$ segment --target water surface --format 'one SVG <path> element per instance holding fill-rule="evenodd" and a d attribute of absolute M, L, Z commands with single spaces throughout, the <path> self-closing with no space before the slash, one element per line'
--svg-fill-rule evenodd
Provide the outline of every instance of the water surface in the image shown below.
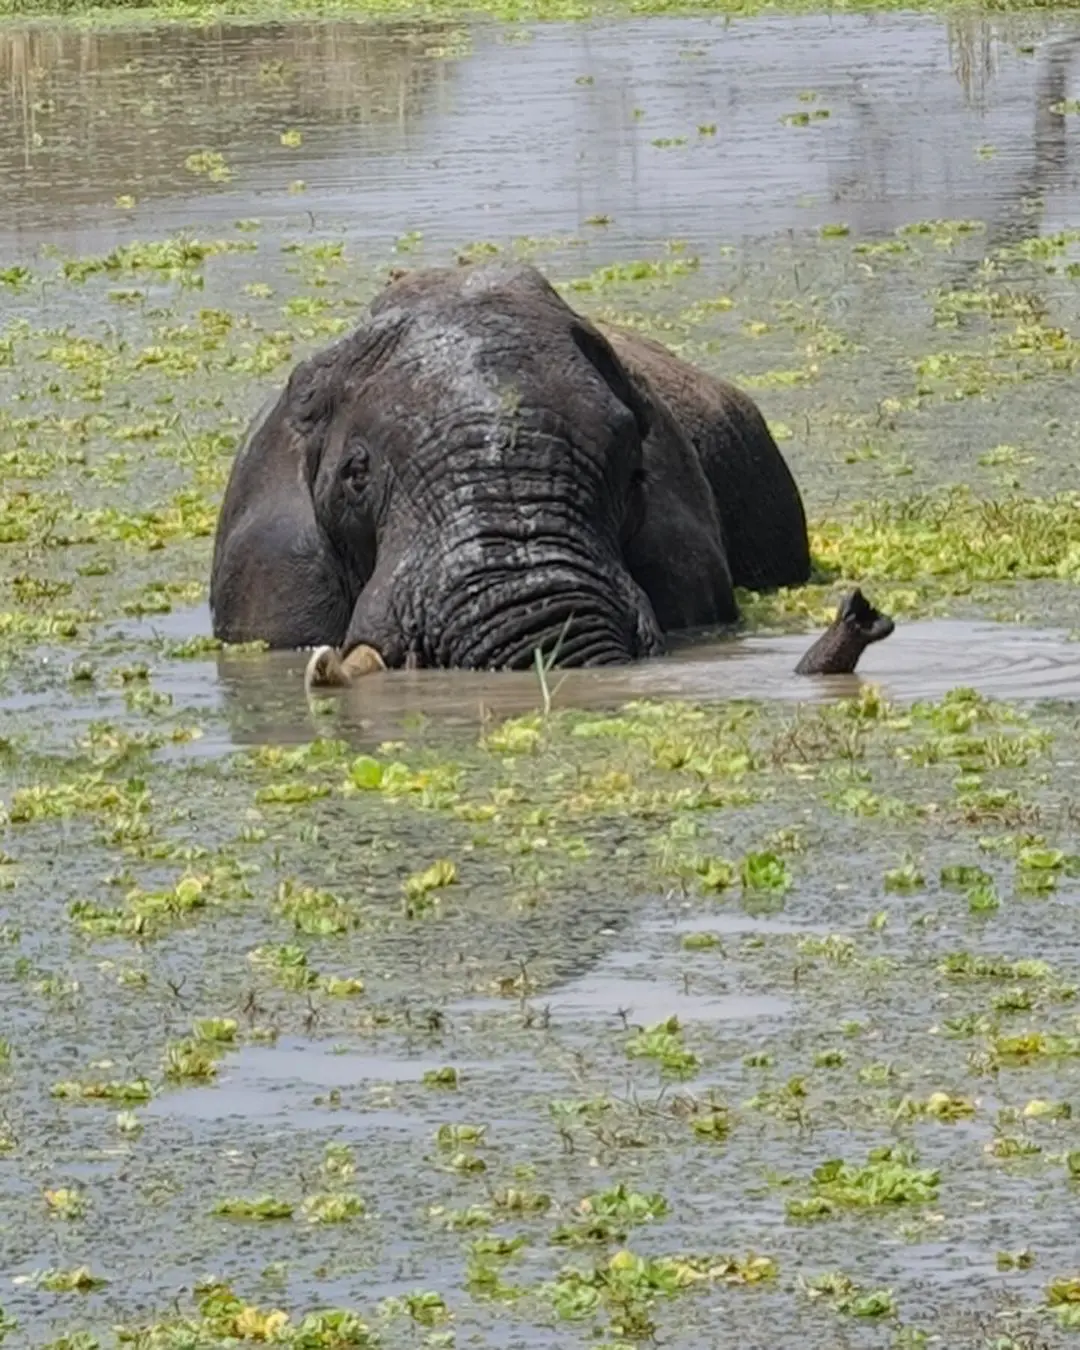
<path fill-rule="evenodd" d="M 938 698 L 957 686 L 968 686 L 988 697 L 1011 701 L 1080 698 L 1080 645 L 1067 633 L 984 622 L 936 620 L 902 623 L 888 640 L 867 650 L 853 676 L 798 677 L 793 670 L 809 643 L 804 636 L 744 636 L 677 645 L 669 657 L 619 668 L 552 672 L 547 679 L 552 708 L 612 709 L 640 699 L 680 699 L 705 704 L 737 699 L 817 702 L 851 697 L 869 683 L 901 703 Z M 403 734 L 420 718 L 433 727 L 477 733 L 491 721 L 535 711 L 543 702 L 535 672 L 467 672 L 426 670 L 386 672 L 363 678 L 349 690 L 332 693 L 338 729 L 369 744 Z M 291 741 L 309 738 L 313 723 L 301 694 L 306 653 L 272 653 L 260 658 L 219 658 L 220 696 L 238 739 Z M 178 690 L 190 698 L 199 687 L 189 677 Z"/>
<path fill-rule="evenodd" d="M 752 632 L 681 644 L 659 662 L 551 677 L 553 708 L 628 709 L 613 735 L 577 736 L 562 718 L 507 746 L 491 735 L 500 718 L 541 706 L 534 675 L 394 671 L 309 707 L 300 653 L 198 655 L 177 646 L 210 630 L 205 598 L 213 513 L 243 426 L 296 361 L 357 321 L 391 266 L 502 252 L 535 259 L 584 311 L 638 326 L 755 391 L 817 521 L 873 498 L 905 503 L 957 482 L 991 497 L 1075 490 L 1079 308 L 1076 274 L 1077 158 L 1078 45 L 1071 19 L 888 14 L 737 21 L 649 19 L 581 25 L 291 23 L 85 30 L 41 23 L 0 28 L 0 798 L 0 1191 L 0 1267 L 21 1279 L 0 1297 L 17 1345 L 196 1314 L 190 1291 L 211 1270 L 264 1309 L 359 1308 L 389 1350 L 433 1344 L 548 1347 L 622 1341 L 611 1304 L 559 1321 L 551 1287 L 568 1265 L 588 1273 L 622 1245 L 642 1254 L 767 1252 L 778 1267 L 761 1288 L 720 1282 L 649 1306 L 664 1345 L 888 1345 L 920 1331 L 949 1346 L 1064 1344 L 1045 1297 L 1051 1279 L 1074 1274 L 1080 1200 L 1066 1161 L 1076 1151 L 1077 1045 L 1077 587 L 1062 578 L 980 585 L 963 576 L 866 583 L 900 623 L 848 679 L 798 679 L 792 669 L 813 635 Z M 841 1210 L 812 1224 L 787 1215 L 822 1163 L 900 1144 L 940 1177 L 933 1201 Z M 666 1197 L 667 1214 L 603 1242 L 574 1244 L 585 1198 L 618 1186 Z M 251 246 L 169 272 L 100 255 L 181 231 Z M 832 1268 L 895 1299 L 896 1314 L 876 1319 L 806 1295 L 801 1282 Z M 293 1219 L 249 1224 L 214 1212 L 223 1198 L 267 1195 L 295 1206 Z M 361 1196 L 366 1212 L 331 1226 L 311 1222 L 304 1202 L 341 1189 Z M 674 1018 L 685 1078 L 633 1038 Z M 54 1292 L 39 1272 L 86 1266 L 109 1282 L 83 1294 Z M 356 747 L 378 754 L 395 791 L 355 788 Z M 510 1259 L 472 1245 L 487 1232 L 527 1241 Z M 840 700 L 877 684 L 901 711 Z M 488 1299 L 490 1264 L 523 1295 Z M 420 1290 L 440 1291 L 448 1311 L 425 1322 Z M 646 259 L 644 280 L 595 270 Z M 57 1213 L 56 1193 L 75 1189 L 83 1210 Z M 927 1109 L 944 1092 L 957 1118 Z M 999 1262 L 1030 1246 L 1034 1264 Z"/>
<path fill-rule="evenodd" d="M 67 251 L 100 252 L 125 239 L 181 229 L 220 230 L 237 218 L 258 217 L 276 231 L 329 226 L 351 239 L 384 244 L 419 230 L 428 242 L 576 233 L 590 217 L 609 216 L 604 253 L 624 252 L 675 236 L 702 244 L 778 235 L 842 218 L 857 232 L 883 233 L 919 217 L 987 220 L 994 238 L 1031 230 L 1026 200 L 1042 194 L 1050 223 L 1076 217 L 1075 136 L 1050 106 L 1076 92 L 1076 39 L 1068 20 L 872 15 L 729 21 L 652 19 L 609 25 L 554 24 L 509 30 L 487 25 L 368 26 L 356 23 L 287 23 L 81 31 L 37 25 L 0 32 L 0 179 L 7 205 L 0 227 L 0 249 L 26 256 L 48 241 Z M 221 154 L 232 177 L 218 184 L 184 166 L 201 149 Z M 280 137 L 291 130 L 304 138 L 292 149 Z"/>

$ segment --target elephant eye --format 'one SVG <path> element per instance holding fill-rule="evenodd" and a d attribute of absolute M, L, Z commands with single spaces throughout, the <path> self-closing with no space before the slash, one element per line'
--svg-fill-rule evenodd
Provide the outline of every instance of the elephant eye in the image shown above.
<path fill-rule="evenodd" d="M 358 495 L 364 488 L 370 470 L 370 456 L 367 447 L 361 443 L 353 443 L 344 457 L 339 471 L 343 489 L 350 495 Z"/>

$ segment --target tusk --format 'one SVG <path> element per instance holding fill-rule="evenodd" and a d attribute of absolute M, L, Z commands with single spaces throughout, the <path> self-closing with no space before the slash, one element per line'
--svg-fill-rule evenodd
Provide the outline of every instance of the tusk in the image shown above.
<path fill-rule="evenodd" d="M 313 651 L 305 671 L 305 691 L 310 695 L 313 689 L 324 688 L 347 687 L 358 677 L 386 669 L 385 662 L 377 650 L 370 646 L 362 644 L 352 649 L 343 659 L 336 648 L 326 645 L 318 647 Z"/>
<path fill-rule="evenodd" d="M 367 675 L 387 668 L 386 664 L 381 655 L 375 648 L 365 644 L 361 644 L 351 650 L 341 663 L 343 669 L 349 679 L 360 676 Z"/>
<path fill-rule="evenodd" d="M 348 683 L 343 671 L 341 660 L 336 650 L 331 646 L 323 645 L 313 651 L 305 670 L 304 682 L 306 694 L 310 695 L 313 689 L 329 687 L 339 687 Z"/>

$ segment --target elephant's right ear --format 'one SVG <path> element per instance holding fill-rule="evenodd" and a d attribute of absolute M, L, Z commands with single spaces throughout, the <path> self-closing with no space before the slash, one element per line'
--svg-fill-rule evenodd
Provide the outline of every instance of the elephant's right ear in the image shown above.
<path fill-rule="evenodd" d="M 333 378 L 336 355 L 335 348 L 331 347 L 298 365 L 293 371 L 281 398 L 281 404 L 289 434 L 295 439 L 298 472 L 309 493 L 319 466 L 326 433 L 334 409 Z"/>
<path fill-rule="evenodd" d="M 609 343 L 599 331 L 586 322 L 578 319 L 571 325 L 571 336 L 577 348 L 595 369 L 617 398 L 633 413 L 641 442 L 645 441 L 651 429 L 653 418 L 652 402 L 647 395 L 632 378 Z"/>
<path fill-rule="evenodd" d="M 373 315 L 351 333 L 296 367 L 283 396 L 291 429 L 302 445 L 301 472 L 310 492 L 314 490 L 327 440 L 327 433 L 335 417 L 363 394 L 364 385 L 391 355 L 410 316 L 397 307 Z"/>

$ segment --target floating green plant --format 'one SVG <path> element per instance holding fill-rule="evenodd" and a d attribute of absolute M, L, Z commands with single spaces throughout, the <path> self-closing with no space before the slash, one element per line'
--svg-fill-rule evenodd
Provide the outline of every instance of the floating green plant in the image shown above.
<path fill-rule="evenodd" d="M 192 1038 L 171 1042 L 166 1048 L 164 1059 L 164 1076 L 168 1082 L 176 1084 L 194 1082 L 209 1082 L 215 1078 L 218 1070 L 217 1058 L 220 1052 L 215 1045 Z"/>
<path fill-rule="evenodd" d="M 630 1228 L 664 1216 L 667 1212 L 667 1202 L 662 1195 L 635 1192 L 620 1183 L 606 1191 L 585 1197 L 578 1205 L 572 1221 L 558 1226 L 552 1234 L 551 1241 L 557 1244 L 577 1246 L 623 1240 Z"/>
<path fill-rule="evenodd" d="M 80 1292 L 89 1292 L 103 1287 L 109 1282 L 103 1277 L 93 1274 L 89 1267 L 85 1265 L 66 1270 L 60 1269 L 50 1269 L 36 1272 L 29 1277 L 29 1282 L 38 1287 L 54 1293 Z"/>
<path fill-rule="evenodd" d="M 867 1318 L 891 1317 L 896 1315 L 896 1304 L 891 1290 L 861 1291 L 855 1282 L 843 1272 L 836 1271 L 809 1278 L 800 1277 L 799 1284 L 802 1291 L 812 1300 L 824 1300 L 838 1313 Z"/>
<path fill-rule="evenodd" d="M 455 1090 L 459 1085 L 459 1075 L 457 1069 L 452 1066 L 445 1066 L 439 1068 L 425 1071 L 422 1080 L 426 1087 L 448 1089 Z"/>
<path fill-rule="evenodd" d="M 377 1343 L 377 1338 L 355 1312 L 334 1309 L 309 1313 L 298 1319 L 281 1309 L 264 1308 L 239 1298 L 228 1284 L 210 1283 L 196 1287 L 197 1307 L 191 1314 L 179 1310 L 169 1319 L 155 1323 L 121 1328 L 119 1339 L 137 1344 L 184 1344 L 214 1346 L 251 1342 L 270 1342 L 291 1347 L 295 1350 L 371 1350 Z"/>
<path fill-rule="evenodd" d="M 884 887 L 886 891 L 905 893 L 910 893 L 923 888 L 925 884 L 925 878 L 917 864 L 910 860 L 899 866 L 888 870 L 884 876 Z"/>
<path fill-rule="evenodd" d="M 277 907 L 282 916 L 289 920 L 297 931 L 312 936 L 323 937 L 346 933 L 359 922 L 357 911 L 344 900 L 331 892 L 285 880 L 278 886 Z"/>
<path fill-rule="evenodd" d="M 569 1320 L 593 1319 L 601 1310 L 608 1313 L 614 1335 L 636 1339 L 651 1336 L 655 1328 L 651 1311 L 657 1300 L 671 1298 L 688 1289 L 714 1283 L 757 1285 L 774 1279 L 779 1271 L 772 1258 L 750 1254 L 743 1258 L 694 1255 L 648 1258 L 623 1249 L 590 1269 L 568 1268 L 539 1292 L 550 1301 L 557 1316 Z"/>
<path fill-rule="evenodd" d="M 43 1193 L 46 1206 L 50 1215 L 60 1219 L 75 1220 L 84 1217 L 88 1207 L 87 1200 L 81 1191 L 73 1187 L 63 1187 L 52 1189 L 46 1189 Z"/>
<path fill-rule="evenodd" d="M 213 1212 L 216 1216 L 239 1220 L 272 1221 L 291 1219 L 295 1207 L 291 1202 L 280 1200 L 268 1195 L 251 1199 L 232 1197 L 224 1199 L 215 1204 Z"/>
<path fill-rule="evenodd" d="M 335 1191 L 314 1194 L 305 1198 L 302 1207 L 305 1216 L 309 1222 L 321 1224 L 343 1223 L 365 1213 L 365 1203 L 360 1196 L 346 1192 Z"/>
<path fill-rule="evenodd" d="M 51 1090 L 52 1096 L 68 1100 L 86 1102 L 97 1101 L 111 1103 L 119 1102 L 134 1103 L 146 1103 L 153 1095 L 153 1088 L 146 1078 L 127 1081 L 118 1080 L 81 1082 L 65 1081 L 54 1084 Z"/>
<path fill-rule="evenodd" d="M 416 917 L 432 907 L 436 901 L 438 892 L 447 887 L 456 884 L 458 879 L 458 870 L 456 864 L 446 859 L 440 859 L 425 869 L 409 876 L 405 881 L 402 888 L 405 899 L 405 912 L 410 917 Z"/>
<path fill-rule="evenodd" d="M 699 932 L 684 935 L 681 946 L 686 950 L 694 951 L 699 950 L 722 950 L 723 946 L 721 939 L 716 933 Z"/>
<path fill-rule="evenodd" d="M 444 1123 L 438 1127 L 435 1137 L 438 1147 L 442 1149 L 458 1148 L 462 1146 L 476 1146 L 483 1143 L 486 1135 L 486 1127 L 467 1124 L 458 1124 Z"/>
<path fill-rule="evenodd" d="M 785 860 L 774 851 L 752 852 L 745 856 L 740 865 L 739 875 L 744 889 L 750 891 L 782 894 L 791 889 L 793 882 L 790 870 Z"/>
<path fill-rule="evenodd" d="M 671 1016 L 663 1022 L 639 1031 L 626 1042 L 625 1051 L 632 1058 L 647 1058 L 657 1060 L 664 1072 L 679 1078 L 691 1077 L 697 1073 L 700 1063 L 697 1056 L 684 1045 L 681 1025 L 677 1016 Z"/>
<path fill-rule="evenodd" d="M 816 1168 L 812 1178 L 812 1192 L 809 1197 L 789 1200 L 786 1207 L 789 1218 L 808 1220 L 830 1217 L 843 1208 L 874 1208 L 905 1204 L 923 1204 L 938 1198 L 939 1171 L 914 1167 L 914 1155 L 898 1147 L 886 1147 L 871 1151 L 865 1164 L 850 1164 L 838 1159 L 827 1162 Z"/>

